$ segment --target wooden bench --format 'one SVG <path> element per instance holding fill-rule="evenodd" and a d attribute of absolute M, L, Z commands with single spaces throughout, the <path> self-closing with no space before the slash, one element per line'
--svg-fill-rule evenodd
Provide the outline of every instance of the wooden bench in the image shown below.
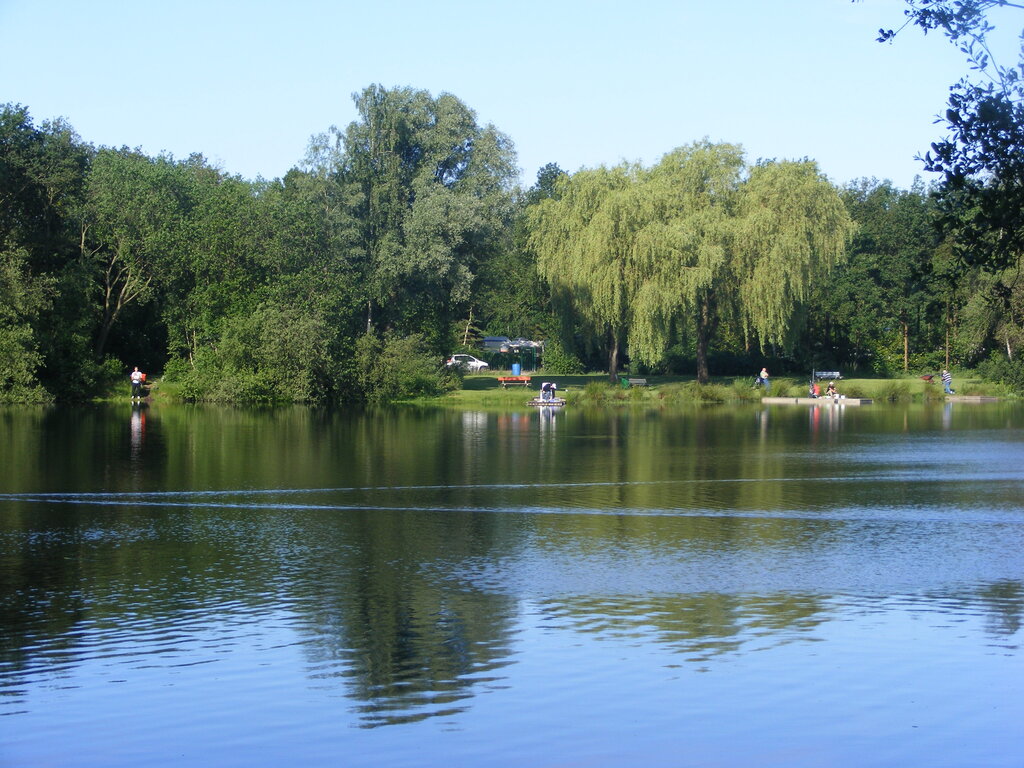
<path fill-rule="evenodd" d="M 647 378 L 635 378 L 631 377 L 627 379 L 629 386 L 648 386 Z"/>
<path fill-rule="evenodd" d="M 812 375 L 813 379 L 824 380 L 822 379 L 837 380 L 842 379 L 841 373 L 838 371 L 814 371 Z"/>
<path fill-rule="evenodd" d="M 531 376 L 498 376 L 497 379 L 501 384 L 502 388 L 506 388 L 510 385 L 521 385 L 526 387 L 530 386 Z"/>

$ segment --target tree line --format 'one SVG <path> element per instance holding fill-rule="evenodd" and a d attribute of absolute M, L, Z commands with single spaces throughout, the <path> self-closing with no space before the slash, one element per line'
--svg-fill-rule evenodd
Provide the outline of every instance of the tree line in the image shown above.
<path fill-rule="evenodd" d="M 964 259 L 950 218 L 948 188 L 917 183 L 907 191 L 874 179 L 836 187 L 809 160 L 748 162 L 739 146 L 699 141 L 670 151 L 651 167 L 629 164 L 567 172 L 550 163 L 529 189 L 519 187 L 513 141 L 453 95 L 373 85 L 354 96 L 358 119 L 312 138 L 307 155 L 281 179 L 249 181 L 213 166 L 199 154 L 184 159 L 88 144 L 62 119 L 36 123 L 23 105 L 0 106 L 0 400 L 87 399 L 136 366 L 162 374 L 185 399 L 226 401 L 375 402 L 438 393 L 458 382 L 442 360 L 487 335 L 522 335 L 545 340 L 544 366 L 553 373 L 618 370 L 738 376 L 767 363 L 782 371 L 837 368 L 885 374 L 981 364 L 1000 374 L 1020 369 L 1017 351 L 1024 337 L 1024 295 L 1017 279 L 1019 259 Z"/>

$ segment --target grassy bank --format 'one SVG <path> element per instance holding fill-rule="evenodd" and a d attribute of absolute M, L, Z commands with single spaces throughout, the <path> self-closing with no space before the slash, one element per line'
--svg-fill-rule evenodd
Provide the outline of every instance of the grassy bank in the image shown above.
<path fill-rule="evenodd" d="M 640 405 L 655 406 L 692 403 L 755 402 L 767 394 L 763 389 L 751 387 L 752 377 L 715 379 L 705 385 L 699 385 L 693 377 L 671 376 L 647 376 L 647 386 L 625 388 L 610 384 L 607 374 L 562 376 L 534 373 L 529 390 L 518 385 L 504 390 L 496 379 L 502 372 L 490 372 L 486 374 L 466 376 L 461 389 L 430 402 L 456 407 L 468 407 L 484 409 L 503 409 L 525 407 L 528 400 L 537 395 L 542 380 L 557 383 L 559 396 L 564 397 L 568 404 Z M 914 402 L 941 401 L 945 397 L 942 386 L 937 377 L 932 383 L 917 377 L 875 379 L 842 379 L 837 381 L 838 393 L 851 397 L 869 398 L 881 402 Z M 954 379 L 956 394 L 1007 397 L 1011 394 L 998 385 L 976 379 Z M 790 378 L 779 378 L 772 381 L 770 394 L 774 396 L 799 397 L 808 395 L 807 381 Z M 828 382 L 822 382 L 822 391 Z"/>
<path fill-rule="evenodd" d="M 552 381 L 558 386 L 558 396 L 565 398 L 569 405 L 643 406 L 652 407 L 708 403 L 757 402 L 769 392 L 751 386 L 752 377 L 734 378 L 717 378 L 705 385 L 699 385 L 693 377 L 677 376 L 646 376 L 647 386 L 624 387 L 610 384 L 607 374 L 596 374 L 561 376 L 531 373 L 531 387 L 514 386 L 504 389 L 496 378 L 508 372 L 467 375 L 459 389 L 440 397 L 417 400 L 416 404 L 462 408 L 504 410 L 526 408 L 527 401 L 538 395 L 541 381 Z M 859 378 L 837 380 L 838 393 L 851 397 L 870 398 L 878 402 L 923 402 L 944 400 L 943 388 L 940 381 L 926 382 L 918 377 L 869 379 Z M 954 384 L 957 394 L 1009 397 L 1015 396 L 999 385 L 973 378 L 956 378 Z M 154 377 L 144 387 L 150 403 L 173 403 L 182 401 L 177 387 Z M 771 396 L 802 397 L 807 395 L 807 381 L 784 377 L 772 380 Z M 101 401 L 121 401 L 130 398 L 130 385 L 118 383 Z M 827 382 L 821 382 L 823 391 Z"/>

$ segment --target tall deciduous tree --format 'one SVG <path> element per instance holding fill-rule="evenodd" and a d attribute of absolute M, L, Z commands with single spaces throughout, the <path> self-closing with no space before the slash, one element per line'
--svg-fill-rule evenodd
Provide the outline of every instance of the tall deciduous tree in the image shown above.
<path fill-rule="evenodd" d="M 447 345 L 452 317 L 467 303 L 479 259 L 506 229 L 512 213 L 511 189 L 516 172 L 512 142 L 492 126 L 479 126 L 474 112 L 454 96 L 445 93 L 435 98 L 420 89 L 369 87 L 354 98 L 360 117 L 345 130 L 340 182 L 358 194 L 355 216 L 360 223 L 364 273 L 367 287 L 367 328 L 409 333 L 420 329 L 434 346 Z"/>
<path fill-rule="evenodd" d="M 843 330 L 843 336 L 852 342 L 855 354 L 868 358 L 876 372 L 885 373 L 898 369 L 909 370 L 912 353 L 931 349 L 940 343 L 943 324 L 938 289 L 933 273 L 933 265 L 940 242 L 939 234 L 934 225 L 935 202 L 920 182 L 909 191 L 896 189 L 891 183 L 874 180 L 861 180 L 843 189 L 843 199 L 856 226 L 849 257 L 822 298 L 822 307 Z"/>
<path fill-rule="evenodd" d="M 35 350 L 37 363 L 20 370 L 38 370 L 39 379 L 49 390 L 69 397 L 84 393 L 96 381 L 91 340 L 95 314 L 90 282 L 84 277 L 78 258 L 78 240 L 73 213 L 78 208 L 92 148 L 83 143 L 63 120 L 45 121 L 37 127 L 25 107 L 3 104 L 0 108 L 0 253 L 4 254 L 9 289 L 6 298 L 11 331 L 20 326 L 20 348 Z M 37 307 L 30 304 L 45 297 L 45 301 Z M 45 292 L 33 288 L 46 285 Z"/>
<path fill-rule="evenodd" d="M 527 209 L 556 194 L 555 188 L 558 180 L 567 175 L 554 163 L 549 163 L 538 171 L 536 183 L 517 199 L 519 206 L 515 219 L 511 240 L 506 248 L 503 241 L 482 261 L 475 281 L 472 302 L 465 324 L 461 324 L 459 341 L 468 346 L 471 331 L 475 328 L 483 335 L 527 336 L 534 339 L 547 338 L 553 334 L 554 325 L 548 293 L 536 267 L 536 261 L 528 246 L 530 231 Z M 550 368 L 552 346 L 545 348 L 545 367 Z"/>
<path fill-rule="evenodd" d="M 87 178 L 86 200 L 80 219 L 80 246 L 83 259 L 92 264 L 99 292 L 100 318 L 95 344 L 96 354 L 102 357 L 110 333 L 128 305 L 147 301 L 151 297 L 155 266 L 175 244 L 184 214 L 177 191 L 175 162 L 167 157 L 150 158 L 137 151 L 125 149 L 102 149 L 97 152 Z"/>
<path fill-rule="evenodd" d="M 68 124 L 62 120 L 45 121 L 39 126 L 35 125 L 27 109 L 22 105 L 0 105 L 0 243 L 9 247 L 24 247 L 36 271 L 58 269 L 73 249 L 68 223 L 70 212 L 77 203 L 90 155 L 90 148 L 84 145 Z"/>

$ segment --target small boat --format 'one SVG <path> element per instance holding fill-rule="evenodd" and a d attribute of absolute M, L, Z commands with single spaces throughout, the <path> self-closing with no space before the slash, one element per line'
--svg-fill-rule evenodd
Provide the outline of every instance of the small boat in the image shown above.
<path fill-rule="evenodd" d="M 818 398 L 802 397 L 762 397 L 760 401 L 764 404 L 784 404 L 829 406 L 833 405 L 838 406 L 855 406 L 872 404 L 873 400 L 869 398 L 855 398 L 843 396 L 823 396 Z"/>

